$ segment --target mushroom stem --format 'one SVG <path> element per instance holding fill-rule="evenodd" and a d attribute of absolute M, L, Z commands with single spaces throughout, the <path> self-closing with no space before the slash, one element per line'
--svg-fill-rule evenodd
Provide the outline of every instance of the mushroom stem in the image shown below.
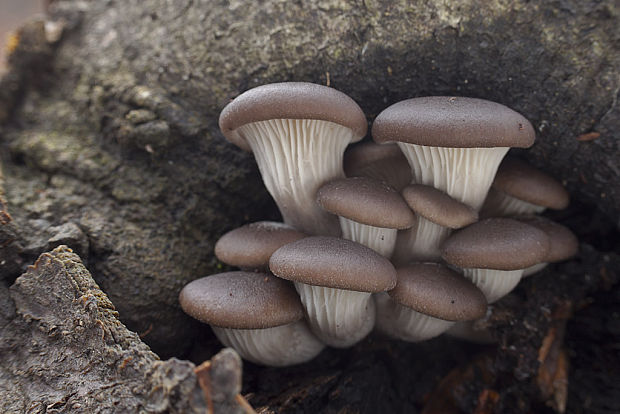
<path fill-rule="evenodd" d="M 327 121 L 304 119 L 272 119 L 272 120 L 249 123 L 239 127 L 236 132 L 247 141 L 253 152 L 266 187 L 280 209 L 284 222 L 307 234 L 339 235 L 339 229 L 335 217 L 322 210 L 315 202 L 316 192 L 321 185 L 333 179 L 344 177 L 342 162 L 345 148 L 354 138 L 354 132 L 349 128 Z"/>
<path fill-rule="evenodd" d="M 399 231 L 396 240 L 396 244 L 393 256 L 393 262 L 397 264 L 405 264 L 414 261 L 438 261 L 441 257 L 440 246 L 448 237 L 451 233 L 452 229 L 436 224 L 421 216 L 417 216 L 417 224 L 409 229 Z"/>
<path fill-rule="evenodd" d="M 372 330 L 375 320 L 375 304 L 372 299 L 371 293 L 308 285 L 296 281 L 294 284 L 306 312 L 306 316 L 311 330 L 320 340 L 329 346 L 340 348 L 350 347 L 361 340 Z"/>
<path fill-rule="evenodd" d="M 541 271 L 546 267 L 547 267 L 549 263 L 547 262 L 543 262 L 536 264 L 527 268 L 523 270 L 522 278 L 531 276 L 532 275 Z"/>
<path fill-rule="evenodd" d="M 395 246 L 397 235 L 397 229 L 392 229 L 372 226 L 360 223 L 354 221 L 340 216 L 339 219 L 342 232 L 342 238 L 356 242 L 372 249 L 387 258 L 390 258 Z"/>
<path fill-rule="evenodd" d="M 399 146 L 410 164 L 414 183 L 429 185 L 443 191 L 452 197 L 468 205 L 478 211 L 481 207 L 492 183 L 500 163 L 508 151 L 509 147 L 468 148 L 434 147 L 398 142 Z"/>
<path fill-rule="evenodd" d="M 301 320 L 296 322 L 275 327 L 263 329 L 237 329 L 223 328 L 212 326 L 213 331 L 219 340 L 226 346 L 234 348 L 242 358 L 258 364 L 277 367 L 297 364 L 309 361 L 321 352 L 324 346 L 310 331 L 305 321 Z"/>
<path fill-rule="evenodd" d="M 377 311 L 376 329 L 380 332 L 395 338 L 410 342 L 417 342 L 427 340 L 437 336 L 449 329 L 456 322 L 436 318 L 416 311 L 400 304 L 390 298 L 388 294 L 383 292 L 374 295 Z"/>
<path fill-rule="evenodd" d="M 482 208 L 481 215 L 483 217 L 492 217 L 513 216 L 528 215 L 542 213 L 546 208 L 546 207 L 533 204 L 519 199 L 492 188 L 491 188 Z"/>
<path fill-rule="evenodd" d="M 489 304 L 498 300 L 514 289 L 521 279 L 523 273 L 523 269 L 505 271 L 492 269 L 464 268 L 463 271 L 464 276 L 473 282 L 484 294 Z"/>

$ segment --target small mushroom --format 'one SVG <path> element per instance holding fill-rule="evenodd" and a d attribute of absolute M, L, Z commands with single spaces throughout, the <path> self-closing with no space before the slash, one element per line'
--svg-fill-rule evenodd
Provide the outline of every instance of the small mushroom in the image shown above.
<path fill-rule="evenodd" d="M 234 348 L 244 359 L 259 364 L 271 366 L 284 366 L 302 363 L 314 358 L 325 347 L 310 331 L 303 318 L 303 310 L 298 297 L 290 284 L 269 274 L 238 271 L 218 274 L 195 280 L 185 286 L 179 296 L 181 307 L 187 314 L 205 323 L 210 324 L 215 334 L 224 345 Z"/>
<path fill-rule="evenodd" d="M 329 237 L 308 237 L 281 247 L 270 258 L 270 269 L 276 276 L 293 281 L 305 310 L 306 316 L 312 330 L 325 344 L 341 348 L 351 346 L 361 340 L 372 330 L 375 320 L 375 306 L 370 293 L 386 291 L 393 288 L 396 283 L 396 272 L 389 260 L 367 247 L 348 240 Z"/>
<path fill-rule="evenodd" d="M 481 291 L 469 281 L 459 274 L 442 265 L 434 263 L 412 263 L 397 269 L 397 283 L 395 288 L 388 292 L 375 295 L 377 307 L 377 318 L 376 327 L 378 331 L 399 339 L 412 342 L 427 340 L 439 335 L 447 330 L 457 321 L 466 321 L 480 318 L 485 315 L 487 305 L 485 297 Z"/>
<path fill-rule="evenodd" d="M 397 142 L 410 164 L 414 183 L 429 185 L 445 192 L 455 199 L 468 205 L 478 211 L 482 205 L 501 161 L 510 147 L 529 147 L 533 144 L 535 137 L 533 126 L 522 115 L 500 104 L 484 100 L 471 98 L 434 96 L 410 99 L 396 103 L 379 114 L 373 123 L 372 132 L 373 139 L 378 143 Z"/>
<path fill-rule="evenodd" d="M 529 276 L 540 271 L 550 263 L 552 263 L 564 261 L 576 255 L 578 251 L 579 245 L 577 238 L 571 230 L 560 224 L 546 218 L 539 216 L 528 216 L 524 217 L 519 217 L 518 220 L 535 227 L 545 232 L 549 239 L 549 251 L 543 262 L 532 266 L 524 270 L 523 277 Z"/>
<path fill-rule="evenodd" d="M 370 248 L 388 258 L 392 255 L 396 241 L 397 231 L 411 227 L 415 221 L 414 216 L 401 195 L 386 183 L 365 177 L 352 177 L 331 181 L 320 188 L 317 194 L 317 202 L 325 210 L 339 217 L 343 238 L 357 242 Z"/>
<path fill-rule="evenodd" d="M 226 264 L 250 271 L 268 271 L 269 265 L 269 259 L 272 253 L 280 247 L 307 236 L 284 223 L 265 221 L 253 223 L 248 224 L 224 234 L 217 242 L 215 246 L 215 254 L 218 259 Z"/>
<path fill-rule="evenodd" d="M 316 192 L 321 185 L 330 180 L 344 177 L 342 163 L 344 150 L 349 143 L 359 141 L 367 132 L 367 121 L 363 112 L 353 100 L 343 93 L 328 87 L 309 83 L 289 82 L 259 86 L 240 95 L 224 108 L 219 119 L 220 128 L 228 140 L 245 150 L 253 152 L 266 187 L 278 206 L 285 222 L 308 234 L 340 235 L 337 220 L 318 207 L 315 202 Z"/>
<path fill-rule="evenodd" d="M 344 154 L 344 170 L 347 177 L 367 177 L 382 181 L 388 184 L 398 191 L 411 183 L 411 169 L 407 160 L 400 149 L 396 144 L 386 144 L 380 145 L 373 142 L 364 142 L 348 148 Z"/>
<path fill-rule="evenodd" d="M 466 277 L 482 290 L 486 297 L 488 303 L 493 303 L 515 288 L 520 280 L 524 269 L 528 267 L 544 261 L 549 249 L 549 239 L 544 232 L 530 225 L 512 219 L 502 218 L 490 218 L 473 224 L 452 234 L 442 245 L 442 258 L 448 263 L 462 269 Z"/>
<path fill-rule="evenodd" d="M 486 200 L 481 211 L 481 216 L 486 217 L 529 215 L 543 212 L 547 208 L 558 210 L 566 208 L 569 203 L 569 196 L 562 184 L 547 174 L 516 158 L 506 157 L 500 165 Z"/>
<path fill-rule="evenodd" d="M 454 199 L 445 193 L 430 186 L 416 184 L 412 184 L 403 189 L 402 193 L 403 197 L 411 209 L 417 216 L 417 223 L 409 229 L 398 233 L 393 260 L 395 264 L 405 264 L 411 261 L 436 261 L 441 258 L 440 246 L 447 238 L 453 229 L 458 229 L 478 221 L 478 213 L 469 206 Z"/>

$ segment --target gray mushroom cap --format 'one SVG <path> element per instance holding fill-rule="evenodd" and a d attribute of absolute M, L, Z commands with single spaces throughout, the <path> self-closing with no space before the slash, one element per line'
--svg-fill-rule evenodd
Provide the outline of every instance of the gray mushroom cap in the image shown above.
<path fill-rule="evenodd" d="M 459 97 L 433 96 L 405 100 L 392 105 L 379 114 L 373 123 L 372 130 L 373 139 L 379 143 L 397 141 L 427 146 L 463 148 L 505 147 L 530 147 L 535 139 L 534 129 L 529 121 L 519 113 L 501 104 L 481 99 Z"/>
<path fill-rule="evenodd" d="M 519 217 L 518 220 L 533 226 L 545 232 L 549 239 L 549 250 L 544 262 L 558 262 L 566 260 L 576 255 L 578 251 L 579 245 L 578 239 L 570 229 L 562 225 L 544 217 L 538 216 L 528 216 L 524 217 Z"/>
<path fill-rule="evenodd" d="M 516 158 L 508 157 L 502 161 L 499 167 L 493 183 L 492 188 L 515 198 L 535 205 L 558 210 L 566 208 L 569 203 L 569 194 L 560 182 L 550 176 L 527 163 Z"/>
<path fill-rule="evenodd" d="M 217 242 L 215 246 L 215 255 L 221 261 L 229 265 L 249 269 L 262 269 L 267 270 L 272 253 L 282 246 L 307 236 L 303 233 L 298 231 L 292 227 L 283 223 L 267 221 L 259 222 L 248 224 L 224 234 Z"/>
<path fill-rule="evenodd" d="M 473 284 L 461 275 L 440 264 L 432 263 L 413 263 L 397 269 L 397 283 L 395 288 L 388 293 L 393 300 L 418 312 L 440 319 L 452 321 L 459 321 L 472 320 L 483 317 L 486 312 L 487 302 L 483 293 Z"/>
<path fill-rule="evenodd" d="M 359 141 L 366 133 L 368 124 L 364 113 L 354 100 L 345 94 L 327 86 L 304 82 L 284 82 L 264 85 L 249 90 L 240 95 L 227 105 L 220 114 L 219 123 L 220 128 L 227 139 L 244 150 L 251 152 L 250 147 L 244 139 L 234 132 L 237 127 L 250 123 L 274 119 L 312 119 L 328 121 L 347 127 L 354 131 L 355 141 Z"/>
<path fill-rule="evenodd" d="M 352 241 L 338 238 L 316 236 L 318 237 L 308 237 L 286 245 L 275 251 L 270 260 L 270 270 L 277 276 L 281 278 L 310 285 L 362 292 L 379 292 L 391 289 L 396 285 L 396 272 L 389 260 L 367 247 Z"/>
<path fill-rule="evenodd" d="M 549 239 L 543 231 L 535 227 L 516 220 L 503 218 L 491 218 L 480 221 L 453 233 L 444 243 L 441 248 L 443 259 L 450 264 L 463 268 L 510 270 L 524 269 L 535 264 L 543 262 L 549 250 Z"/>
<path fill-rule="evenodd" d="M 469 206 L 456 200 L 445 193 L 431 186 L 417 184 L 413 184 L 404 188 L 401 192 L 405 200 L 411 209 L 417 214 L 436 224 L 453 229 L 460 228 L 472 224 L 478 220 L 478 213 Z"/>
<path fill-rule="evenodd" d="M 317 202 L 322 208 L 331 213 L 354 221 L 359 223 L 377 227 L 396 229 L 405 229 L 411 227 L 415 222 L 415 218 L 401 194 L 385 183 L 366 177 L 352 177 L 331 181 L 320 188 L 317 194 Z"/>
<path fill-rule="evenodd" d="M 179 296 L 181 306 L 185 313 L 205 323 L 222 328 L 245 329 L 261 329 L 275 327 L 297 321 L 303 318 L 303 312 L 300 300 L 292 286 L 285 281 L 267 273 L 260 273 L 237 271 L 217 274 L 192 281 L 183 288 Z"/>

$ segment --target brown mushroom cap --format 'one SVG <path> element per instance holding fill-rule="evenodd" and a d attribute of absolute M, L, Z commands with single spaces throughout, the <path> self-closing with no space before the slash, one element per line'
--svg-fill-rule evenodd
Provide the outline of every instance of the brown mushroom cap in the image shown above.
<path fill-rule="evenodd" d="M 407 168 L 410 169 L 405 156 L 396 144 L 379 144 L 372 142 L 364 142 L 348 148 L 345 152 L 343 162 L 345 173 L 352 171 L 356 171 L 367 165 L 386 159 L 401 159 L 407 164 Z"/>
<path fill-rule="evenodd" d="M 373 123 L 372 130 L 373 139 L 379 143 L 397 141 L 427 146 L 469 148 L 498 147 L 530 147 L 535 139 L 534 129 L 529 121 L 519 113 L 501 104 L 481 99 L 457 97 L 433 96 L 405 100 L 392 105 L 379 114 Z"/>
<path fill-rule="evenodd" d="M 240 137 L 233 132 L 236 128 L 249 123 L 274 119 L 313 119 L 333 122 L 351 129 L 354 133 L 354 142 L 358 141 L 366 134 L 368 124 L 364 113 L 354 100 L 345 94 L 332 88 L 316 84 L 303 82 L 285 82 L 264 85 L 251 89 L 241 94 L 226 106 L 220 114 L 219 123 L 220 128 L 226 138 L 241 148 L 249 150 L 247 143 Z"/>
<path fill-rule="evenodd" d="M 284 245 L 305 237 L 304 233 L 298 231 L 292 227 L 283 223 L 266 221 L 259 222 L 248 224 L 224 234 L 217 242 L 215 246 L 215 255 L 221 261 L 229 265 L 250 269 L 268 269 L 269 259 L 274 251 Z"/>
<path fill-rule="evenodd" d="M 353 177 L 334 180 L 322 186 L 317 193 L 317 202 L 322 208 L 331 213 L 364 224 L 377 227 L 396 229 L 405 229 L 411 227 L 415 222 L 415 217 L 400 194 L 387 184 L 367 177 Z"/>
<path fill-rule="evenodd" d="M 558 262 L 566 260 L 576 255 L 578 251 L 579 244 L 577 238 L 571 230 L 560 224 L 546 218 L 539 216 L 529 216 L 525 217 L 519 217 L 518 220 L 534 226 L 545 232 L 549 238 L 549 251 L 544 262 Z"/>
<path fill-rule="evenodd" d="M 192 281 L 183 288 L 179 296 L 181 307 L 187 314 L 205 323 L 224 328 L 241 329 L 263 329 L 291 323 L 302 319 L 303 313 L 301 302 L 294 289 L 291 285 L 283 280 L 266 273 L 259 273 L 238 271 L 217 274 Z"/>
<path fill-rule="evenodd" d="M 286 245 L 275 251 L 270 260 L 270 269 L 277 277 L 310 285 L 319 286 L 363 292 L 379 292 L 391 289 L 396 285 L 396 272 L 389 260 L 367 247 L 348 240 L 330 237 L 317 237 L 308 237 Z"/>
<path fill-rule="evenodd" d="M 501 218 L 490 218 L 473 224 L 452 234 L 444 243 L 441 248 L 443 260 L 451 264 L 463 268 L 474 268 L 504 270 L 514 270 L 523 269 L 544 261 L 549 250 L 549 239 L 544 232 L 532 226 L 513 219 Z"/>
<path fill-rule="evenodd" d="M 513 197 L 536 205 L 554 209 L 563 209 L 567 207 L 569 203 L 569 194 L 560 182 L 543 172 L 533 167 L 525 162 L 515 158 L 505 158 L 500 165 L 492 186 L 495 189 Z"/>
<path fill-rule="evenodd" d="M 461 275 L 440 264 L 432 263 L 413 263 L 397 269 L 397 283 L 395 288 L 388 293 L 395 301 L 418 312 L 445 320 L 454 321 L 461 321 L 477 319 L 483 317 L 486 312 L 487 302 L 483 293 L 472 283 Z"/>
<path fill-rule="evenodd" d="M 436 224 L 446 227 L 454 229 L 460 228 L 472 224 L 478 220 L 478 213 L 473 209 L 467 205 L 456 200 L 445 193 L 431 186 L 416 184 L 412 184 L 403 189 L 401 193 L 411 209 L 417 214 Z"/>

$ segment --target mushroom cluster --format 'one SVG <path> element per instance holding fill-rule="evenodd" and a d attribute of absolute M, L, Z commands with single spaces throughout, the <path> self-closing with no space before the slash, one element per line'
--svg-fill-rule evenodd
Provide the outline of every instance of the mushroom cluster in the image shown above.
<path fill-rule="evenodd" d="M 329 87 L 307 83 L 294 82 L 265 85 L 244 92 L 222 110 L 219 126 L 227 139 L 242 149 L 253 152 L 266 187 L 280 209 L 284 222 L 256 222 L 228 232 L 214 246 L 218 260 L 242 270 L 204 277 L 187 284 L 179 295 L 184 312 L 210 325 L 221 342 L 236 349 L 247 360 L 264 365 L 281 366 L 302 363 L 315 357 L 326 346 L 346 348 L 360 341 L 372 331 L 410 342 L 426 340 L 446 332 L 472 332 L 471 323 L 487 314 L 487 304 L 496 301 L 514 288 L 524 274 L 536 272 L 546 263 L 565 259 L 576 253 L 576 239 L 566 227 L 534 215 L 547 208 L 565 208 L 569 198 L 560 184 L 534 168 L 512 159 L 500 165 L 510 147 L 530 147 L 534 141 L 534 129 L 522 115 L 502 105 L 478 99 L 451 97 L 415 98 L 396 103 L 377 116 L 372 127 L 373 142 L 359 144 L 345 152 L 347 146 L 366 136 L 367 120 L 360 107 L 346 95 Z"/>

